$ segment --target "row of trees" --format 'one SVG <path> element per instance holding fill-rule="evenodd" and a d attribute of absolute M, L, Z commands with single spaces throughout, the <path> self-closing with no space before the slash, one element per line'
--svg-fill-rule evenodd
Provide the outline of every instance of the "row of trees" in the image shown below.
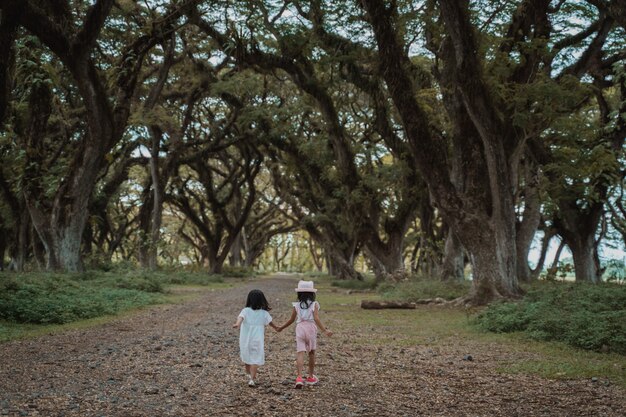
<path fill-rule="evenodd" d="M 312 259 L 342 278 L 361 278 L 353 265 L 358 254 L 365 256 L 379 280 L 402 273 L 408 260 L 424 273 L 440 275 L 444 279 L 462 279 L 465 263 L 471 263 L 474 281 L 471 299 L 478 303 L 522 294 L 518 283 L 538 277 L 550 241 L 558 235 L 573 253 L 577 280 L 597 282 L 602 274 L 597 247 L 611 233 L 623 244 L 626 236 L 624 189 L 626 120 L 626 7 L 619 2 L 526 0 L 518 1 L 311 1 L 272 0 L 222 1 L 6 0 L 0 3 L 0 111 L 2 251 L 8 246 L 12 264 L 18 270 L 31 258 L 49 270 L 82 270 L 84 257 L 137 259 L 143 267 L 156 268 L 160 256 L 207 264 L 216 273 L 230 256 L 230 263 L 254 266 L 273 237 L 299 230 L 307 235 Z M 527 256 L 538 230 L 543 238 L 542 257 L 537 267 L 531 270 Z"/>

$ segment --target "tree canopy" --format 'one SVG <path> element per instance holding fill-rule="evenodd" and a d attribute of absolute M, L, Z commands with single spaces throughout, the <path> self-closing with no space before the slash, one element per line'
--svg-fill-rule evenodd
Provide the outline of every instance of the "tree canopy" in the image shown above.
<path fill-rule="evenodd" d="M 78 271 L 90 263 L 130 260 L 152 270 L 160 264 L 194 264 L 216 273 L 225 265 L 269 268 L 267 258 L 279 266 L 286 256 L 306 256 L 309 268 L 323 268 L 343 279 L 361 279 L 363 271 L 355 263 L 362 258 L 379 281 L 400 279 L 412 271 L 445 279 L 463 279 L 465 265 L 471 266 L 473 288 L 467 299 L 476 303 L 521 296 L 520 282 L 535 279 L 542 268 L 550 240 L 558 237 L 572 252 L 577 281 L 599 282 L 603 275 L 599 246 L 607 242 L 625 249 L 626 111 L 626 6 L 621 2 L 578 0 L 461 1 L 457 0 L 391 1 L 248 0 L 224 1 L 7 0 L 0 3 L 0 212 L 2 254 L 7 250 L 11 269 L 37 264 L 41 269 Z M 544 237 L 539 265 L 529 265 L 529 251 L 538 237 Z"/>

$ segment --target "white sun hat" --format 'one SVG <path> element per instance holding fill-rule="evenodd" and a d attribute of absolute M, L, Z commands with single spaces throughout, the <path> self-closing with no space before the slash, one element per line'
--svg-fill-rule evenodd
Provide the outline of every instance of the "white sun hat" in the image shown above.
<path fill-rule="evenodd" d="M 314 288 L 314 282 L 312 281 L 306 281 L 300 280 L 298 284 L 298 288 L 295 289 L 296 292 L 317 292 L 317 289 Z"/>

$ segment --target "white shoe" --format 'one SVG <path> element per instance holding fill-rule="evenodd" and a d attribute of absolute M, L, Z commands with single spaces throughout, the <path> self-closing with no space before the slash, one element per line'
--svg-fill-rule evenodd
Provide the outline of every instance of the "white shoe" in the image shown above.
<path fill-rule="evenodd" d="M 248 382 L 248 384 L 250 387 L 254 387 L 256 385 L 254 381 L 255 380 L 250 379 Z"/>

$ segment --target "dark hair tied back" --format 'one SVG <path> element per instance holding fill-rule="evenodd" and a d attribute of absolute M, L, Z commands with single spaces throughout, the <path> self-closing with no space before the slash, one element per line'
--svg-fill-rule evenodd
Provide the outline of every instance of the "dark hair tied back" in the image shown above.
<path fill-rule="evenodd" d="M 297 294 L 298 300 L 300 303 L 300 307 L 303 309 L 308 309 L 315 300 L 315 293 L 313 292 L 298 292 Z"/>
<path fill-rule="evenodd" d="M 246 303 L 246 307 L 256 310 L 262 309 L 268 311 L 272 310 L 269 306 L 268 302 L 262 291 L 256 289 L 249 292 Z"/>

